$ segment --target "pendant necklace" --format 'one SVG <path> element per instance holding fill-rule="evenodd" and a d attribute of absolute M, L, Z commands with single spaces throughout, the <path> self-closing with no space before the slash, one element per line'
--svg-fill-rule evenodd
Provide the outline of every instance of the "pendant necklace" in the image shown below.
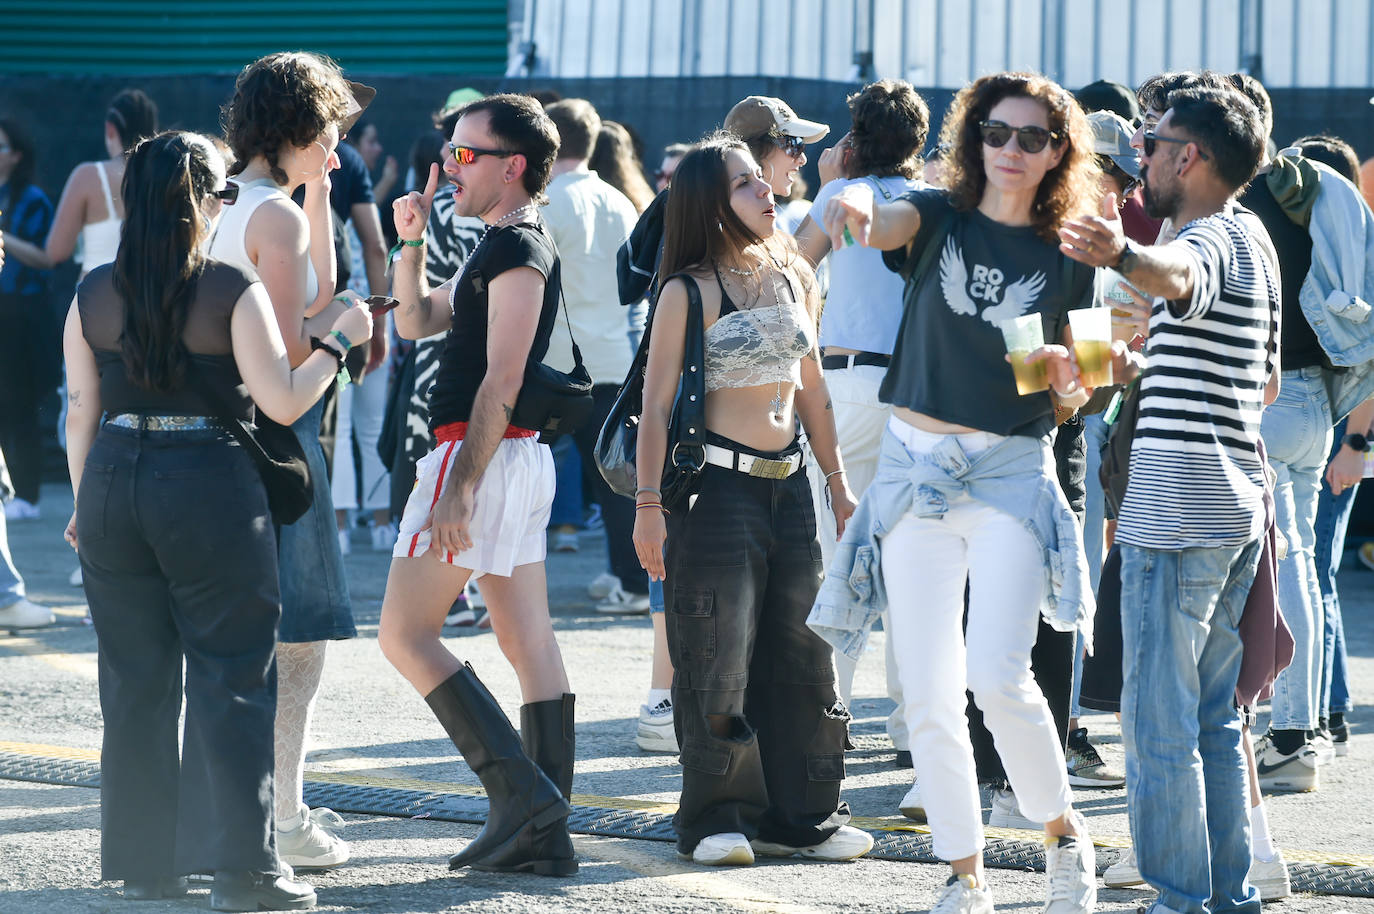
<path fill-rule="evenodd" d="M 781 382 L 780 377 L 777 381 L 775 395 L 770 404 L 772 418 L 780 424 L 783 420 L 783 409 L 784 403 L 781 392 Z M 777 277 L 775 272 L 769 274 L 769 281 L 774 296 L 779 330 L 782 328 L 783 318 L 780 292 L 777 283 Z"/>

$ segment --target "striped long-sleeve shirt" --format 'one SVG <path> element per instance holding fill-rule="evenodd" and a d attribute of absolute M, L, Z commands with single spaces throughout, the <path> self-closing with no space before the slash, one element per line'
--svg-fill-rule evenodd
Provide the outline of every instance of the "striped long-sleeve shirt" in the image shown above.
<path fill-rule="evenodd" d="M 1129 482 L 1118 524 L 1117 541 L 1142 547 L 1165 550 L 1241 545 L 1259 536 L 1263 521 L 1263 468 L 1256 451 L 1266 382 L 1275 366 L 1279 313 L 1278 280 L 1255 238 L 1235 216 L 1218 214 L 1186 224 L 1172 245 L 1181 246 L 1193 260 L 1195 281 L 1192 299 L 1168 303 L 1158 300 L 1151 316 L 1138 422 L 1131 452 Z"/>

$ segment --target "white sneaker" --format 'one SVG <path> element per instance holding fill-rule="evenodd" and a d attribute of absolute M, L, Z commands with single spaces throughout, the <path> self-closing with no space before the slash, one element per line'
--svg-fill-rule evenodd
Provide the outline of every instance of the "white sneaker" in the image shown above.
<path fill-rule="evenodd" d="M 899 810 L 904 817 L 918 821 L 926 821 L 926 813 L 922 799 L 920 784 L 918 779 L 914 779 L 911 787 L 899 804 Z"/>
<path fill-rule="evenodd" d="M 620 587 L 620 580 L 616 575 L 608 571 L 602 573 L 590 582 L 587 588 L 588 596 L 599 601 L 608 597 L 613 590 Z"/>
<path fill-rule="evenodd" d="M 631 594 L 625 591 L 618 583 L 607 597 L 595 606 L 596 612 L 606 614 L 645 614 L 649 612 L 650 606 L 650 599 L 648 594 Z"/>
<path fill-rule="evenodd" d="M 1010 828 L 1039 831 L 1043 828 L 1043 823 L 1035 823 L 1024 817 L 1021 813 L 1014 792 L 1009 789 L 993 789 L 991 809 L 988 825 L 994 827 Z"/>
<path fill-rule="evenodd" d="M 351 555 L 351 543 L 350 532 L 346 529 L 337 531 L 337 535 L 340 553 L 341 555 L 346 556 Z"/>
<path fill-rule="evenodd" d="M 470 579 L 465 587 L 465 592 L 467 599 L 468 605 L 477 611 L 485 610 L 486 605 L 484 599 L 481 594 L 474 581 Z"/>
<path fill-rule="evenodd" d="M 371 549 L 375 551 L 389 553 L 393 551 L 397 537 L 397 530 L 391 523 L 375 524 L 370 528 Z"/>
<path fill-rule="evenodd" d="M 0 629 L 11 628 L 15 629 L 44 627 L 55 623 L 55 616 L 49 608 L 34 603 L 22 597 L 18 600 L 0 608 Z"/>
<path fill-rule="evenodd" d="M 1253 857 L 1248 879 L 1258 891 L 1261 901 L 1268 902 L 1286 898 L 1291 895 L 1291 884 L 1285 861 L 1280 851 L 1271 861 L 1262 861 Z"/>
<path fill-rule="evenodd" d="M 1335 760 L 1335 746 L 1331 737 L 1325 732 L 1317 730 L 1307 744 L 1314 751 L 1319 765 L 1329 764 Z"/>
<path fill-rule="evenodd" d="M 636 734 L 636 743 L 643 751 L 677 753 L 679 749 L 674 726 L 672 700 L 666 699 L 661 701 L 652 708 L 647 705 L 641 705 Z"/>
<path fill-rule="evenodd" d="M 76 588 L 81 588 L 83 584 L 82 568 L 78 565 L 69 576 L 68 581 L 69 586 Z"/>
<path fill-rule="evenodd" d="M 967 875 L 954 875 L 946 882 L 946 887 L 931 910 L 931 914 L 993 914 L 994 908 L 991 891 L 985 886 L 979 887 L 974 884 L 974 877 Z"/>
<path fill-rule="evenodd" d="M 1090 914 L 1095 908 L 1097 894 L 1094 846 L 1086 834 L 1085 823 L 1081 815 L 1074 815 L 1074 820 L 1080 834 L 1074 836 L 1061 836 L 1056 839 L 1047 839 L 1045 851 L 1048 888 L 1047 900 L 1041 914 Z"/>
<path fill-rule="evenodd" d="M 4 512 L 7 521 L 37 520 L 40 516 L 40 509 L 37 505 L 21 498 L 16 498 L 5 505 Z"/>
<path fill-rule="evenodd" d="M 1275 745 L 1271 734 L 1265 733 L 1255 745 L 1256 769 L 1261 790 L 1305 792 L 1319 789 L 1319 762 L 1316 754 L 1310 743 L 1305 743 L 1297 748 L 1293 753 L 1284 755 Z"/>
<path fill-rule="evenodd" d="M 698 864 L 714 866 L 730 865 L 741 866 L 754 864 L 754 853 L 749 842 L 742 833 L 722 833 L 703 838 L 689 855 L 679 852 L 679 856 L 688 857 Z"/>
<path fill-rule="evenodd" d="M 301 816 L 298 826 L 287 830 L 277 829 L 276 836 L 279 858 L 296 869 L 324 869 L 340 865 L 351 857 L 348 845 L 320 824 L 319 818 L 329 820 L 320 809 Z"/>
<path fill-rule="evenodd" d="M 1137 865 L 1134 846 L 1128 848 L 1118 857 L 1117 861 L 1108 867 L 1103 874 L 1103 881 L 1108 887 L 1121 888 L 1142 885 L 1146 883 L 1141 875 Z"/>
<path fill-rule="evenodd" d="M 844 825 L 823 842 L 811 846 L 797 847 L 755 839 L 750 843 L 755 854 L 772 857 L 789 857 L 796 855 L 811 859 L 827 861 L 848 861 L 862 856 L 872 849 L 873 837 L 867 832 L 852 826 Z"/>

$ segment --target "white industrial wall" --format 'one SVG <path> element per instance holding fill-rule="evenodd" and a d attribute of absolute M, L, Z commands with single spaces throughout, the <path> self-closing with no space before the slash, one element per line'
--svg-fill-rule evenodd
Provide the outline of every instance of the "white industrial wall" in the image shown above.
<path fill-rule="evenodd" d="M 841 80 L 859 78 L 856 53 L 871 50 L 874 76 L 902 76 L 918 86 L 954 88 L 981 74 L 1006 69 L 1036 69 L 1072 87 L 1103 77 L 1131 85 L 1165 69 L 1251 69 L 1257 62 L 1269 87 L 1374 87 L 1374 0 L 511 0 L 513 44 L 509 74 L 560 77 L 673 76 L 769 76 Z M 527 69 L 524 42 L 534 42 L 534 68 Z"/>

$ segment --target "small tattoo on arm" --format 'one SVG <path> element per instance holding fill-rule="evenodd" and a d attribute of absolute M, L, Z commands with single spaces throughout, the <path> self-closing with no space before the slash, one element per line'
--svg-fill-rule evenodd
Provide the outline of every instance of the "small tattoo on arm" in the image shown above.
<path fill-rule="evenodd" d="M 513 409 L 511 406 L 503 404 L 503 409 L 505 413 L 506 419 L 509 424 L 513 418 Z"/>
<path fill-rule="evenodd" d="M 833 410 L 833 401 L 827 400 L 825 407 L 826 410 Z"/>
<path fill-rule="evenodd" d="M 68 393 L 69 404 L 73 406 L 79 405 L 81 392 L 78 390 L 73 390 Z"/>

